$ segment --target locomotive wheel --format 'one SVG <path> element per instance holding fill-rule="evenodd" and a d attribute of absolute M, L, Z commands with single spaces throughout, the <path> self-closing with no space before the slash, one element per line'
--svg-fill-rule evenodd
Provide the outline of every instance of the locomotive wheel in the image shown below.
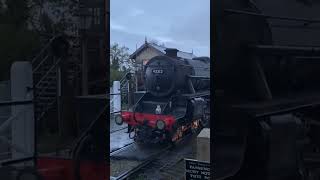
<path fill-rule="evenodd" d="M 140 147 L 144 148 L 145 147 L 149 146 L 148 142 L 144 141 L 144 138 L 141 137 L 141 134 L 139 134 L 139 130 L 137 128 L 133 128 L 135 129 L 130 133 L 134 132 L 134 137 L 132 138 L 136 144 L 137 145 Z"/>
<path fill-rule="evenodd" d="M 136 140 L 137 132 L 136 128 L 131 129 L 128 133 L 129 133 L 129 138 L 132 139 Z"/>

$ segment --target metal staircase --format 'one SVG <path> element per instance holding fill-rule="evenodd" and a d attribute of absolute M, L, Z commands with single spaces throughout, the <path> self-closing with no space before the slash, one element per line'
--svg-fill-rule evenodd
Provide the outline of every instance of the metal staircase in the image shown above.
<path fill-rule="evenodd" d="M 129 80 L 125 77 L 129 74 L 127 73 L 121 78 L 120 83 L 120 92 L 121 102 L 122 106 L 120 107 L 123 109 L 127 109 L 126 104 L 128 104 L 129 98 Z M 110 90 L 110 95 L 111 93 L 110 102 L 110 112 L 112 115 L 115 111 L 114 110 L 114 105 L 113 107 L 114 102 L 114 98 L 112 98 L 116 95 L 120 95 L 118 94 L 113 94 L 112 89 L 111 87 Z M 123 106 L 124 104 L 125 106 L 125 107 Z"/>
<path fill-rule="evenodd" d="M 52 108 L 54 108 L 53 104 L 56 102 L 57 92 L 57 66 L 61 59 L 57 59 L 52 55 L 51 50 L 51 46 L 52 38 L 49 42 L 42 50 L 32 61 L 34 88 L 35 110 L 35 117 L 37 121 L 41 120 L 47 112 Z"/>
<path fill-rule="evenodd" d="M 132 80 L 134 76 L 133 76 L 131 80 L 129 80 L 128 81 L 127 76 L 131 74 L 131 75 L 133 74 L 129 72 L 127 73 L 121 78 L 120 82 L 120 86 L 121 100 L 122 104 L 128 104 L 129 100 L 129 81 L 133 81 Z"/>
<path fill-rule="evenodd" d="M 126 74 L 120 81 L 120 86 L 121 100 L 122 102 L 126 102 L 128 101 L 129 91 L 128 93 L 129 89 L 128 90 L 129 86 L 129 81 L 125 78 Z"/>
<path fill-rule="evenodd" d="M 41 121 L 45 116 L 49 112 L 57 112 L 58 83 L 58 71 L 59 63 L 63 60 L 68 60 L 67 68 L 68 70 L 68 80 L 74 80 L 79 77 L 80 71 L 79 58 L 76 58 L 74 54 L 73 54 L 66 59 L 56 58 L 53 54 L 51 50 L 51 44 L 54 39 L 53 37 L 44 47 L 41 51 L 32 61 L 34 88 L 35 110 L 35 117 L 37 121 Z M 76 50 L 70 52 L 77 52 Z"/>

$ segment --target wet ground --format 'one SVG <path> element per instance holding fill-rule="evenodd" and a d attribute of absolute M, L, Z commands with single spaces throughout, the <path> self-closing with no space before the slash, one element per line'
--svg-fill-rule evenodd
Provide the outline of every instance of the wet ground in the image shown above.
<path fill-rule="evenodd" d="M 110 116 L 110 132 L 116 131 L 125 127 L 127 127 L 127 125 L 125 124 L 121 125 L 121 126 L 116 124 L 114 118 L 112 114 Z"/>
<path fill-rule="evenodd" d="M 133 140 L 129 138 L 129 134 L 125 132 L 127 132 L 127 125 L 124 124 L 120 126 L 115 123 L 113 118 L 110 118 L 110 152 L 112 152 L 121 148 L 127 145 L 132 143 L 133 141 Z"/>

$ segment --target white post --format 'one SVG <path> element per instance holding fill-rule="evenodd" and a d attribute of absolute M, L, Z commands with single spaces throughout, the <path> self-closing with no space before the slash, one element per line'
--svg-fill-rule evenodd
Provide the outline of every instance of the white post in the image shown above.
<path fill-rule="evenodd" d="M 12 143 L 20 146 L 28 155 L 32 156 L 34 152 L 34 148 L 35 144 L 34 139 L 34 123 L 35 123 L 34 119 L 33 104 L 27 104 L 25 105 L 15 105 L 11 106 L 12 108 L 12 116 L 17 118 L 12 118 Z M 15 62 L 11 67 L 11 97 L 12 101 L 18 101 L 29 100 L 33 99 L 33 91 L 29 89 L 33 87 L 32 65 L 28 62 Z M 25 153 L 21 153 L 18 149 L 18 152 L 13 146 L 12 151 L 12 158 L 15 159 L 27 157 Z"/>
<path fill-rule="evenodd" d="M 120 87 L 120 81 L 114 81 L 113 84 L 113 108 L 114 112 L 118 112 L 121 111 L 121 102 Z"/>
<path fill-rule="evenodd" d="M 197 156 L 197 160 L 202 161 L 210 162 L 210 129 L 208 128 L 204 128 L 199 134 L 197 137 L 197 150 L 196 148 Z"/>

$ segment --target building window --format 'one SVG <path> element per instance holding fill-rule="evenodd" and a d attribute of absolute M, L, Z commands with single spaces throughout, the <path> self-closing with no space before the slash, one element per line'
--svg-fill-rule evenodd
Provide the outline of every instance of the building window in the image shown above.
<path fill-rule="evenodd" d="M 93 9 L 94 23 L 95 25 L 99 25 L 101 20 L 100 18 L 101 18 L 100 8 L 95 8 Z"/>

